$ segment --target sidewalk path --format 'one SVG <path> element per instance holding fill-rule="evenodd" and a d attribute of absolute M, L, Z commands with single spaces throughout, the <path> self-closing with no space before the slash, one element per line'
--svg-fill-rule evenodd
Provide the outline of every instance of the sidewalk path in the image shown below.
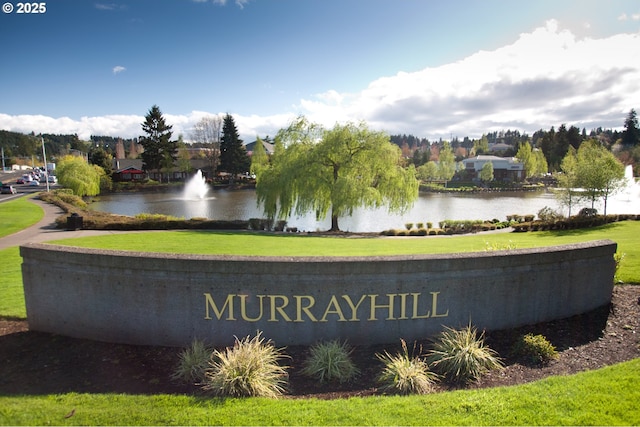
<path fill-rule="evenodd" d="M 44 210 L 44 216 L 42 220 L 32 226 L 10 235 L 0 238 L 0 250 L 29 243 L 40 243 L 52 240 L 90 236 L 111 234 L 124 232 L 125 231 L 102 230 L 82 230 L 68 231 L 64 229 L 56 228 L 55 220 L 66 213 L 58 206 L 44 202 L 38 199 L 32 198 L 30 202 L 37 204 Z"/>

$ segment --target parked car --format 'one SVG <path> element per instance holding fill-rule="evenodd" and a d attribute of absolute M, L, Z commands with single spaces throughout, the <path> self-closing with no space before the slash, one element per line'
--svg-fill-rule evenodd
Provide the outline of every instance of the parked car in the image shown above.
<path fill-rule="evenodd" d="M 47 177 L 49 183 L 57 184 L 57 180 L 56 176 L 52 175 L 49 175 L 48 178 Z"/>
<path fill-rule="evenodd" d="M 33 180 L 29 182 L 29 186 L 39 186 L 40 184 L 40 182 L 36 180 Z"/>
<path fill-rule="evenodd" d="M 1 190 L 1 194 L 16 194 L 17 192 L 17 191 L 13 186 L 4 184 L 6 185 L 2 185 Z"/>
<path fill-rule="evenodd" d="M 16 184 L 24 184 L 25 182 L 24 178 L 21 177 L 16 180 Z"/>

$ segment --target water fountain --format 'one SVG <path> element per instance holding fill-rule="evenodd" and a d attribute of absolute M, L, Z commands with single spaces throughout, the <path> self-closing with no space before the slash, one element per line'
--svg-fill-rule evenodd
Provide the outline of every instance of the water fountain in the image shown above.
<path fill-rule="evenodd" d="M 607 207 L 607 213 L 634 214 L 640 214 L 640 183 L 637 183 L 633 175 L 633 169 L 631 165 L 627 165 L 625 168 L 625 175 L 623 188 L 611 197 Z"/>
<path fill-rule="evenodd" d="M 633 175 L 633 169 L 632 165 L 627 165 L 625 168 L 625 179 L 624 177 L 625 182 L 624 186 L 623 193 L 629 199 L 633 198 L 635 195 L 636 199 L 640 192 L 640 183 L 636 182 L 636 181 Z"/>
<path fill-rule="evenodd" d="M 183 198 L 187 200 L 200 200 L 204 199 L 209 189 L 209 187 L 203 175 L 201 170 L 199 169 L 196 173 L 187 183 L 184 190 L 183 194 Z"/>

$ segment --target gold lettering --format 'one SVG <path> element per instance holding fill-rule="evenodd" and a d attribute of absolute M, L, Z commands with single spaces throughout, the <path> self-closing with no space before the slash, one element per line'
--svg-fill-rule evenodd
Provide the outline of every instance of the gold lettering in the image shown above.
<path fill-rule="evenodd" d="M 337 299 L 336 299 L 335 295 L 332 295 L 331 299 L 320 321 L 323 322 L 327 322 L 327 314 L 338 314 L 338 321 L 346 321 L 346 320 L 343 314 L 340 306 Z M 331 311 L 332 306 L 335 308 Z"/>
<path fill-rule="evenodd" d="M 213 298 L 210 293 L 204 293 L 205 299 L 205 320 L 211 320 L 209 308 L 212 308 L 217 319 L 220 321 L 225 311 L 228 307 L 228 316 L 225 320 L 236 320 L 233 315 L 233 300 L 234 294 L 228 294 L 224 304 L 221 310 L 219 310 Z"/>
<path fill-rule="evenodd" d="M 289 301 L 288 297 L 283 295 L 269 295 L 270 303 L 270 317 L 268 321 L 273 322 L 277 322 L 276 313 L 277 311 L 281 315 L 284 321 L 291 322 L 291 320 L 284 310 L 284 308 L 288 305 Z M 278 306 L 277 307 L 276 303 L 277 298 L 283 300 L 282 305 Z"/>
<path fill-rule="evenodd" d="M 250 322 L 257 322 L 262 318 L 263 314 L 263 300 L 266 295 L 259 295 L 255 296 L 259 299 L 259 316 L 255 318 L 249 318 L 247 315 L 246 305 L 246 301 L 249 296 L 247 295 L 238 295 L 240 299 L 241 316 L 243 320 Z"/>
<path fill-rule="evenodd" d="M 429 310 L 425 315 L 418 315 L 419 298 L 421 294 L 422 293 L 410 293 L 413 297 L 413 314 L 411 318 L 412 319 L 420 319 L 429 318 L 430 314 Z"/>
<path fill-rule="evenodd" d="M 235 298 L 240 297 L 240 319 L 249 322 L 257 322 L 263 319 L 265 298 L 269 298 L 269 322 L 303 322 L 307 320 L 313 322 L 327 322 L 329 315 L 336 315 L 339 322 L 352 321 L 359 322 L 358 311 L 367 297 L 370 302 L 370 314 L 367 321 L 378 321 L 377 310 L 382 309 L 388 311 L 385 320 L 425 319 L 429 318 L 448 317 L 449 310 L 438 312 L 438 300 L 440 291 L 431 292 L 431 306 L 420 307 L 422 293 L 410 293 L 386 294 L 387 302 L 378 304 L 377 299 L 379 294 L 361 295 L 355 304 L 350 295 L 340 295 L 351 310 L 350 318 L 346 318 L 337 296 L 332 294 L 321 317 L 318 319 L 312 310 L 316 307 L 316 298 L 311 295 L 294 295 L 290 297 L 285 295 L 256 295 L 258 308 L 252 311 L 257 313 L 256 317 L 248 316 L 250 295 L 227 294 L 223 305 L 219 307 L 211 293 L 204 293 L 205 301 L 205 320 L 222 320 L 235 321 Z M 295 299 L 295 320 L 292 320 L 286 310 L 290 302 L 290 298 Z M 399 298 L 399 317 L 395 317 L 396 296 Z M 412 316 L 408 316 L 408 304 L 412 305 Z"/>
<path fill-rule="evenodd" d="M 377 305 L 376 302 L 377 294 L 368 295 L 371 301 L 369 321 L 373 321 L 377 320 L 375 315 L 375 311 L 380 308 L 388 308 L 388 315 L 386 320 L 395 320 L 393 310 L 394 312 L 394 299 L 396 294 L 386 294 L 389 299 L 389 303 L 385 305 Z"/>
<path fill-rule="evenodd" d="M 315 304 L 315 300 L 313 296 L 301 296 L 295 295 L 294 297 L 296 300 L 296 317 L 295 322 L 303 322 L 302 315 L 302 311 L 306 314 L 312 322 L 317 322 L 316 317 L 312 314 L 310 310 Z M 302 304 L 302 299 L 306 299 L 308 301 L 308 305 L 304 306 Z"/>
<path fill-rule="evenodd" d="M 446 313 L 442 314 L 437 314 L 437 304 L 438 294 L 441 292 L 431 292 L 432 298 L 432 313 L 433 313 L 432 317 L 448 317 L 449 310 L 447 309 Z"/>
<path fill-rule="evenodd" d="M 406 314 L 406 297 L 410 294 L 406 293 L 397 294 L 400 296 L 400 316 L 397 320 L 404 320 L 408 319 L 407 315 Z"/>
<path fill-rule="evenodd" d="M 359 321 L 358 317 L 357 316 L 357 312 L 358 308 L 362 302 L 366 299 L 366 295 L 362 295 L 355 307 L 349 295 L 342 295 L 342 297 L 347 303 L 351 309 L 352 311 L 352 315 L 349 321 Z"/>

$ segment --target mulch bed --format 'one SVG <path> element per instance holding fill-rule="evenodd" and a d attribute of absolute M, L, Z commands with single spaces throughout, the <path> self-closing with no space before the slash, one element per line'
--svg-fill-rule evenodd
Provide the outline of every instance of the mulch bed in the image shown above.
<path fill-rule="evenodd" d="M 27 321 L 0 319 L 0 395 L 36 395 L 73 392 L 83 393 L 172 394 L 201 394 L 200 389 L 193 385 L 176 384 L 169 377 L 177 363 L 180 348 L 122 345 L 72 338 L 28 330 Z M 640 357 L 640 286 L 619 285 L 614 288 L 612 304 L 582 315 L 566 319 L 505 331 L 489 331 L 486 335 L 486 343 L 503 357 L 506 366 L 504 370 L 492 372 L 464 388 L 481 388 L 521 384 L 554 375 L 569 375 L 582 371 L 595 369 Z M 387 345 L 355 346 L 353 357 L 361 373 L 354 381 L 343 384 L 321 384 L 300 374 L 301 364 L 308 355 L 308 347 L 300 346 L 286 347 L 285 352 L 289 357 L 289 398 L 310 398 L 329 399 L 380 394 L 375 379 L 383 366 L 374 355 L 385 350 L 393 353 L 400 348 L 399 342 Z M 532 366 L 526 362 L 508 356 L 514 343 L 519 336 L 529 332 L 543 335 L 559 350 L 559 358 L 544 366 Z M 459 387 L 451 384 L 439 384 L 436 391 L 450 390 Z M 426 349 L 430 343 L 426 341 L 416 343 Z"/>

